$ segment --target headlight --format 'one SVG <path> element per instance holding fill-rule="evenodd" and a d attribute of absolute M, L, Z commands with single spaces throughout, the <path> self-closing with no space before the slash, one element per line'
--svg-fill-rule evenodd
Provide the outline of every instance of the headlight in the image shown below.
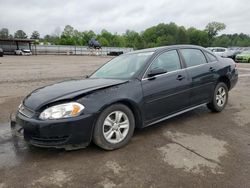
<path fill-rule="evenodd" d="M 78 103 L 74 102 L 69 102 L 71 103 L 67 103 L 53 106 L 46 109 L 40 114 L 39 118 L 43 120 L 46 120 L 51 119 L 49 120 L 56 119 L 60 119 L 64 118 L 75 117 L 79 115 L 80 115 L 81 111 L 85 108 L 84 106 Z"/>

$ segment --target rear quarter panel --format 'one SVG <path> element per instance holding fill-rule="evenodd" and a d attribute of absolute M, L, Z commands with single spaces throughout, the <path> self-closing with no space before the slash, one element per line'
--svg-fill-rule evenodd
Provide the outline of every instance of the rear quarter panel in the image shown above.
<path fill-rule="evenodd" d="M 218 80 L 221 77 L 226 76 L 229 80 L 230 82 L 230 86 L 229 90 L 230 90 L 234 87 L 237 82 L 238 78 L 238 70 L 237 70 L 235 62 L 232 59 L 228 58 L 219 58 L 219 60 L 216 65 L 218 72 L 217 70 L 218 76 Z"/>

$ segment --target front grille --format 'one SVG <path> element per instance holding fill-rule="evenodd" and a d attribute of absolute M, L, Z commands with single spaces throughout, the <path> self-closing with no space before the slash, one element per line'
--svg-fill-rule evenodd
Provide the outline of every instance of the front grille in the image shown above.
<path fill-rule="evenodd" d="M 29 118 L 30 118 L 36 113 L 34 111 L 26 107 L 25 107 L 22 103 L 19 108 L 19 113 L 20 113 L 25 116 Z"/>
<path fill-rule="evenodd" d="M 68 140 L 69 136 L 62 136 L 58 137 L 60 136 L 54 137 L 44 137 L 34 136 L 30 136 L 30 142 L 35 144 L 46 145 L 55 145 L 62 144 L 66 142 Z"/>

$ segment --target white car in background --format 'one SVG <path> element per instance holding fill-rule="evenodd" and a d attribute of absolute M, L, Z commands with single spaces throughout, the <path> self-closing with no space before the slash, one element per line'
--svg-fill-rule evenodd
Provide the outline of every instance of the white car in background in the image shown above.
<path fill-rule="evenodd" d="M 231 50 L 227 48 L 219 47 L 208 47 L 207 49 L 214 53 L 215 54 L 222 57 L 230 57 L 236 52 L 233 50 Z"/>
<path fill-rule="evenodd" d="M 19 50 L 15 50 L 15 54 L 18 55 L 32 55 L 32 54 L 31 50 L 27 49 L 17 49 Z"/>
<path fill-rule="evenodd" d="M 222 47 L 208 47 L 207 49 L 211 51 L 215 54 L 222 57 L 235 59 L 235 57 L 239 52 L 239 50 L 235 50 Z"/>
<path fill-rule="evenodd" d="M 222 57 L 228 57 L 228 55 L 230 52 L 227 48 L 219 47 L 214 47 L 211 51 L 217 55 L 221 56 Z"/>

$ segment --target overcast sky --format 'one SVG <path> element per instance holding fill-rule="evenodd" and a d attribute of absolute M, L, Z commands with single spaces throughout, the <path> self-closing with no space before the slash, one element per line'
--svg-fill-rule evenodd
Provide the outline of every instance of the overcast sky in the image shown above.
<path fill-rule="evenodd" d="M 8 28 L 12 34 L 19 29 L 23 29 L 29 36 L 33 30 L 38 30 L 42 36 L 46 34 L 50 34 L 54 32 L 57 27 L 63 30 L 64 26 L 68 24 L 81 31 L 88 30 L 93 30 L 98 33 L 104 28 L 112 32 L 124 33 L 127 29 L 141 31 L 149 27 L 162 23 L 174 22 L 178 25 L 182 25 L 186 27 L 195 27 L 200 29 L 204 29 L 207 23 L 213 21 L 217 21 L 225 23 L 227 27 L 223 33 L 242 33 L 250 34 L 250 4 L 249 0 L 103 0 L 26 0 L 0 0 L 0 28 Z"/>

